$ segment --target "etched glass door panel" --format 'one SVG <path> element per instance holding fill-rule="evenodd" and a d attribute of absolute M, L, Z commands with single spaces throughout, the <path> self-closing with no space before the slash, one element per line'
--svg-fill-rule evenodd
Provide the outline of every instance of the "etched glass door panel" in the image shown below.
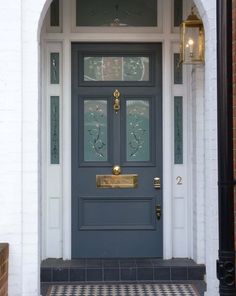
<path fill-rule="evenodd" d="M 112 56 L 84 56 L 84 81 L 149 81 L 149 74 L 150 70 L 149 63 L 149 56 L 129 56 L 121 57 L 123 56 L 118 57 Z"/>
<path fill-rule="evenodd" d="M 149 117 L 149 101 L 145 100 L 127 100 L 126 103 L 126 161 L 150 161 L 150 141 L 149 124 L 150 126 Z"/>
<path fill-rule="evenodd" d="M 107 161 L 107 100 L 85 100 L 84 103 L 84 161 Z"/>

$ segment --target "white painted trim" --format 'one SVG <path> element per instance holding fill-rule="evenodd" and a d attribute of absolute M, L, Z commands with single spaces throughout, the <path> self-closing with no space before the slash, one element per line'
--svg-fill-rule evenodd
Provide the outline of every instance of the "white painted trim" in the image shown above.
<path fill-rule="evenodd" d="M 62 234 L 63 242 L 62 241 L 63 247 L 62 253 L 63 255 L 63 259 L 71 259 L 71 233 L 72 229 L 71 202 L 71 43 L 69 39 L 64 39 L 63 44 L 63 88 L 63 128 L 63 168 L 62 172 L 63 194 L 63 236 Z M 67 1 L 63 1 L 63 31 L 66 35 L 70 33 L 70 13 L 71 11 Z"/>
<path fill-rule="evenodd" d="M 62 7 L 64 1 L 63 0 L 59 0 L 59 24 L 61 24 L 57 27 L 54 27 L 50 26 L 50 5 L 49 8 L 45 17 L 46 29 L 47 32 L 50 33 L 60 33 L 62 32 L 63 24 L 63 15 L 64 13 Z"/>
<path fill-rule="evenodd" d="M 188 188 L 189 184 L 188 180 L 191 174 L 188 171 L 188 158 L 187 154 L 188 150 L 188 130 L 189 128 L 187 116 L 188 100 L 187 92 L 188 88 L 190 88 L 186 82 L 187 78 L 186 76 L 187 68 L 184 66 L 182 67 L 183 71 L 183 84 L 174 84 L 174 71 L 173 67 L 174 63 L 174 53 L 179 53 L 179 43 L 171 43 L 171 63 L 172 67 L 171 80 L 172 89 L 171 96 L 172 116 L 172 120 L 171 124 L 173 132 L 172 133 L 172 153 L 173 157 L 172 162 L 172 170 L 173 174 L 172 178 L 172 187 L 173 191 L 172 198 L 172 213 L 173 221 L 172 225 L 173 229 L 173 257 L 189 257 L 188 249 L 191 242 L 191 229 L 189 229 L 191 212 L 192 212 L 192 208 L 189 206 L 188 199 Z M 183 99 L 183 164 L 175 164 L 174 155 L 174 96 L 181 96 Z M 177 177 L 182 177 L 181 185 L 177 184 Z"/>
<path fill-rule="evenodd" d="M 62 133 L 62 175 L 63 193 L 62 204 L 63 210 L 62 251 L 63 259 L 71 259 L 71 81 L 71 42 L 158 42 L 162 42 L 163 46 L 163 157 L 165 160 L 163 163 L 163 248 L 163 255 L 164 259 L 172 259 L 174 246 L 172 237 L 173 233 L 172 224 L 172 202 L 173 190 L 169 180 L 172 180 L 173 160 L 173 150 L 172 131 L 169 126 L 172 126 L 172 91 L 170 86 L 172 82 L 171 75 L 172 67 L 171 48 L 173 43 L 178 43 L 179 38 L 179 34 L 171 33 L 172 29 L 170 20 L 171 18 L 171 0 L 168 0 L 163 3 L 163 33 L 151 33 L 147 34 L 143 32 L 133 34 L 132 28 L 125 28 L 126 32 L 124 35 L 124 28 L 117 28 L 116 32 L 96 32 L 89 30 L 87 32 L 79 33 L 71 32 L 71 21 L 70 14 L 71 8 L 67 1 L 63 1 L 63 24 L 62 33 L 49 33 L 44 31 L 41 37 L 44 42 L 63 42 L 63 96 Z M 188 257 L 190 253 L 186 253 L 184 257 Z"/>
<path fill-rule="evenodd" d="M 164 32 L 166 37 L 165 41 L 163 45 L 163 161 L 163 226 L 163 258 L 168 259 L 172 258 L 173 251 L 172 228 L 172 187 L 170 184 L 170 180 L 172 180 L 172 144 L 171 137 L 172 133 L 171 128 L 171 75 L 171 42 L 169 37 L 171 30 L 171 0 L 169 0 L 164 2 L 164 15 L 163 24 Z"/>
<path fill-rule="evenodd" d="M 193 125 L 192 121 L 194 110 L 193 111 L 192 92 L 192 77 L 191 75 L 192 67 L 190 66 L 186 67 L 185 68 L 185 83 L 189 86 L 186 90 L 187 104 L 187 127 L 188 125 L 187 133 L 187 144 L 188 142 L 187 149 L 187 180 L 188 184 L 187 189 L 187 200 L 188 222 L 188 230 L 187 228 L 188 236 L 188 257 L 190 258 L 194 258 L 193 255 L 194 252 L 193 247 L 194 249 L 193 242 L 193 206 L 194 203 L 193 198 L 193 181 L 194 183 L 193 174 L 193 167 L 192 163 L 193 159 Z"/>
<path fill-rule="evenodd" d="M 44 54 L 44 65 L 42 74 L 43 76 L 42 80 L 44 83 L 43 89 L 42 112 L 43 133 L 42 152 L 43 157 L 42 172 L 46 174 L 42 177 L 43 189 L 43 203 L 44 207 L 43 216 L 44 221 L 43 228 L 44 239 L 43 242 L 43 252 L 42 254 L 43 258 L 52 257 L 58 258 L 62 257 L 62 183 L 62 165 L 63 161 L 62 157 L 63 153 L 61 148 L 63 140 L 62 137 L 62 117 L 63 111 L 62 104 L 63 100 L 62 95 L 62 85 L 63 79 L 62 75 L 63 71 L 62 62 L 62 46 L 61 42 L 43 42 L 45 47 Z M 51 149 L 50 144 L 50 96 L 59 96 L 59 114 L 60 116 L 59 127 L 60 147 L 59 164 L 51 164 L 50 159 L 50 153 Z M 50 52 L 59 52 L 59 60 L 60 84 L 50 84 Z M 58 221 L 58 226 L 50 225 L 50 221 L 53 222 L 53 217 L 55 217 L 55 221 Z M 54 200 L 55 207 L 51 208 L 51 204 Z"/>

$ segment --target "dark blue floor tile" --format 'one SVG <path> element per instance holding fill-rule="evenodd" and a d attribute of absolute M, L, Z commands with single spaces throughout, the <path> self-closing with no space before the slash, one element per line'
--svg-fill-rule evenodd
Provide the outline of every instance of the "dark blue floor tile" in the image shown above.
<path fill-rule="evenodd" d="M 171 280 L 187 280 L 187 267 L 171 267 Z"/>
<path fill-rule="evenodd" d="M 85 269 L 83 268 L 71 268 L 69 271 L 69 279 L 71 282 L 76 281 L 85 281 Z"/>
<path fill-rule="evenodd" d="M 205 271 L 205 267 L 188 267 L 188 280 L 202 280 L 204 279 Z"/>
<path fill-rule="evenodd" d="M 155 267 L 154 270 L 154 280 L 170 280 L 170 268 L 168 267 Z"/>
<path fill-rule="evenodd" d="M 103 279 L 103 272 L 102 268 L 95 268 L 91 269 L 88 269 L 86 270 L 87 276 L 86 280 L 89 281 L 102 281 Z"/>
<path fill-rule="evenodd" d="M 115 268 L 119 268 L 119 260 L 109 259 L 104 259 L 103 262 L 103 266 L 104 268 L 108 267 L 108 268 L 110 267 Z"/>
<path fill-rule="evenodd" d="M 152 267 L 152 263 L 150 259 L 137 259 L 136 262 L 137 267 Z"/>
<path fill-rule="evenodd" d="M 149 268 L 143 267 L 144 268 L 140 267 L 142 268 L 137 268 L 137 280 L 143 281 L 146 280 L 153 280 L 153 268 Z"/>
<path fill-rule="evenodd" d="M 50 268 L 41 268 L 41 282 L 51 282 L 52 280 L 52 269 Z"/>
<path fill-rule="evenodd" d="M 104 268 L 104 281 L 119 281 L 119 269 L 117 268 Z"/>
<path fill-rule="evenodd" d="M 101 259 L 86 259 L 86 267 L 89 268 L 102 268 L 103 264 L 103 260 Z"/>
<path fill-rule="evenodd" d="M 121 268 L 120 273 L 121 271 L 121 281 L 135 281 L 137 279 L 136 276 L 136 268 L 131 267 L 129 268 Z"/>
<path fill-rule="evenodd" d="M 131 260 L 133 259 L 124 259 L 120 260 L 120 266 L 121 268 L 132 267 L 136 267 L 136 261 L 135 259 Z"/>
<path fill-rule="evenodd" d="M 69 272 L 68 268 L 54 268 L 53 271 L 53 281 L 56 282 L 64 282 L 69 280 Z"/>
<path fill-rule="evenodd" d="M 70 262 L 70 267 L 77 267 L 79 268 L 86 267 L 86 260 L 84 259 L 72 259 Z"/>

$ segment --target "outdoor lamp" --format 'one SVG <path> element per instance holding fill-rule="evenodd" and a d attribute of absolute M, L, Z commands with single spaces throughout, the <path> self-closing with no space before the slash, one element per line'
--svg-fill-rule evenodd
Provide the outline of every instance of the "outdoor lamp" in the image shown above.
<path fill-rule="evenodd" d="M 189 64 L 203 64 L 204 62 L 205 55 L 204 34 L 204 30 L 203 23 L 194 12 L 192 7 L 191 13 L 186 20 L 181 23 L 180 28 L 180 63 Z"/>

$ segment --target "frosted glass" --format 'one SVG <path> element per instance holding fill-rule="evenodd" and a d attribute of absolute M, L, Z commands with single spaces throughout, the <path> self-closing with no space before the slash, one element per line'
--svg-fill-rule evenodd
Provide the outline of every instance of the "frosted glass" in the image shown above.
<path fill-rule="evenodd" d="M 149 119 L 149 102 L 145 100 L 128 100 L 126 103 L 126 155 L 127 161 L 150 161 L 150 145 L 149 124 L 150 126 Z"/>
<path fill-rule="evenodd" d="M 149 57 L 144 57 L 136 56 L 132 57 L 130 56 L 124 57 L 104 56 L 86 57 L 84 57 L 84 81 L 149 81 Z"/>
<path fill-rule="evenodd" d="M 181 96 L 177 96 L 175 97 L 174 98 L 174 163 L 177 164 L 183 164 L 183 99 Z"/>
<path fill-rule="evenodd" d="M 59 158 L 60 150 L 60 145 L 59 126 L 60 119 L 59 116 L 59 96 L 51 96 L 50 99 L 50 140 L 51 160 L 51 164 L 59 164 L 59 162 L 60 156 Z"/>
<path fill-rule="evenodd" d="M 107 161 L 107 100 L 85 100 L 84 103 L 84 161 Z"/>

